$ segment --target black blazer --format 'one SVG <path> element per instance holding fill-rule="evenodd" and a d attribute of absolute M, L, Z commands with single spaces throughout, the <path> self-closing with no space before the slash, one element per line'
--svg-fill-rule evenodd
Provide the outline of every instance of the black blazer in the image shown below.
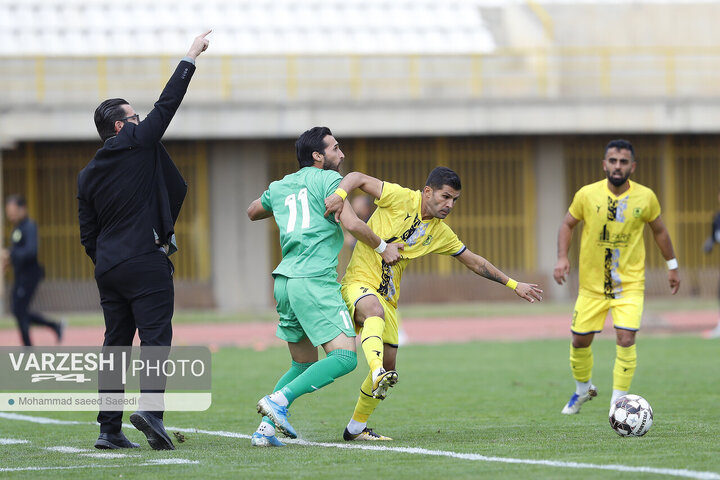
<path fill-rule="evenodd" d="M 127 122 L 117 135 L 106 140 L 103 146 L 78 176 L 79 221 L 82 245 L 94 263 L 96 277 L 127 259 L 157 250 L 153 229 L 158 234 L 160 243 L 168 243 L 187 191 L 187 185 L 160 141 L 183 98 L 195 69 L 193 64 L 183 60 L 179 64 L 151 111 L 139 125 Z"/>

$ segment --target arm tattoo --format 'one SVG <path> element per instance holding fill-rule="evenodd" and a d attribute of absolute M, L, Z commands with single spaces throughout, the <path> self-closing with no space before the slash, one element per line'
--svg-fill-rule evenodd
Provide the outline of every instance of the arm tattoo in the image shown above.
<path fill-rule="evenodd" d="M 488 269 L 486 264 L 484 264 L 479 267 L 479 271 L 480 270 L 478 273 L 482 276 L 488 279 L 495 281 L 499 283 L 503 283 L 500 277 L 494 273 L 490 272 L 490 270 Z"/>

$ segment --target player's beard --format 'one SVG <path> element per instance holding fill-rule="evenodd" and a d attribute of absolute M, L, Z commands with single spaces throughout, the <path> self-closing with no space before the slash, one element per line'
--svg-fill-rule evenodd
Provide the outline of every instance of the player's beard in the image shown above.
<path fill-rule="evenodd" d="M 338 161 L 337 164 L 333 165 L 332 165 L 327 162 L 324 163 L 323 168 L 325 170 L 332 170 L 338 172 L 339 172 L 340 163 L 342 162 Z"/>
<path fill-rule="evenodd" d="M 611 184 L 612 183 L 615 187 L 619 187 L 621 186 L 628 180 L 630 176 L 630 172 L 626 175 L 619 177 L 613 177 L 611 173 L 607 171 L 607 177 Z"/>

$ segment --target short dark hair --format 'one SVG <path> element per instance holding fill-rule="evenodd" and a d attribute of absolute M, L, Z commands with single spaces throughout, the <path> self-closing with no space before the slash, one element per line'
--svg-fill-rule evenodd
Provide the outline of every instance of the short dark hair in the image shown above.
<path fill-rule="evenodd" d="M 626 150 L 630 151 L 633 161 L 635 161 L 635 152 L 631 142 L 623 139 L 616 139 L 609 142 L 606 147 L 605 152 L 606 156 L 609 149 L 614 148 L 618 150 Z"/>
<path fill-rule="evenodd" d="M 114 98 L 103 101 L 96 109 L 94 115 L 94 121 L 99 135 L 103 142 L 109 138 L 116 135 L 114 126 L 116 121 L 120 120 L 126 116 L 125 110 L 121 106 L 130 104 L 122 98 Z"/>
<path fill-rule="evenodd" d="M 11 194 L 6 197 L 6 205 L 11 203 L 14 204 L 19 207 L 26 207 L 26 202 L 25 197 L 19 194 Z"/>
<path fill-rule="evenodd" d="M 461 191 L 461 182 L 459 176 L 451 168 L 440 166 L 432 170 L 427 178 L 426 185 L 430 187 L 434 190 L 442 189 L 445 184 L 456 190 Z"/>
<path fill-rule="evenodd" d="M 296 142 L 296 153 L 300 168 L 312 166 L 314 162 L 312 155 L 315 152 L 323 153 L 326 147 L 324 140 L 325 137 L 333 134 L 328 127 L 313 127 L 300 135 Z"/>

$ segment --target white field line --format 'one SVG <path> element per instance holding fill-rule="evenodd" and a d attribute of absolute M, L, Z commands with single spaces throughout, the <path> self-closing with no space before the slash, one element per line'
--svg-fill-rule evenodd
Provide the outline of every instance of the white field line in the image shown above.
<path fill-rule="evenodd" d="M 24 444 L 31 443 L 27 440 L 19 439 L 7 438 L 0 438 L 0 445 Z"/>
<path fill-rule="evenodd" d="M 28 467 L 6 468 L 0 468 L 0 472 L 40 471 L 51 470 L 63 470 L 84 469 L 107 468 L 127 468 L 127 465 L 90 464 L 84 465 L 51 467 Z M 171 464 L 198 464 L 201 462 L 184 459 L 162 459 L 160 460 L 150 460 L 146 462 L 133 465 L 133 467 L 144 466 L 155 466 Z"/>
<path fill-rule="evenodd" d="M 80 453 L 79 455 L 84 457 L 99 458 L 115 458 L 113 459 L 121 458 L 134 457 L 138 457 L 138 455 L 131 455 L 122 453 L 102 452 L 96 453 Z"/>
<path fill-rule="evenodd" d="M 66 446 L 52 446 L 54 447 L 49 447 L 45 448 L 45 450 L 63 453 L 76 453 L 91 452 L 91 450 Z"/>
<path fill-rule="evenodd" d="M 401 453 L 415 455 L 435 456 L 474 461 L 514 464 L 536 465 L 560 468 L 599 470 L 639 473 L 648 473 L 703 480 L 720 480 L 720 474 L 713 472 L 678 469 L 630 466 L 615 464 L 599 464 L 544 460 L 525 459 L 489 456 L 469 453 L 461 453 L 449 451 L 407 447 L 392 447 L 375 445 L 327 443 L 298 440 L 283 439 L 284 442 L 301 445 L 329 448 Z M 82 422 L 55 420 L 50 418 L 24 415 L 12 413 L 0 412 L 0 418 L 46 424 L 83 425 L 97 425 L 93 422 Z M 168 427 L 165 429 L 188 433 L 195 433 L 232 438 L 251 439 L 250 435 L 226 431 L 214 431 L 189 428 Z M 43 467 L 26 467 L 30 469 L 37 469 Z M 0 472 L 13 470 L 4 470 L 0 468 Z"/>

